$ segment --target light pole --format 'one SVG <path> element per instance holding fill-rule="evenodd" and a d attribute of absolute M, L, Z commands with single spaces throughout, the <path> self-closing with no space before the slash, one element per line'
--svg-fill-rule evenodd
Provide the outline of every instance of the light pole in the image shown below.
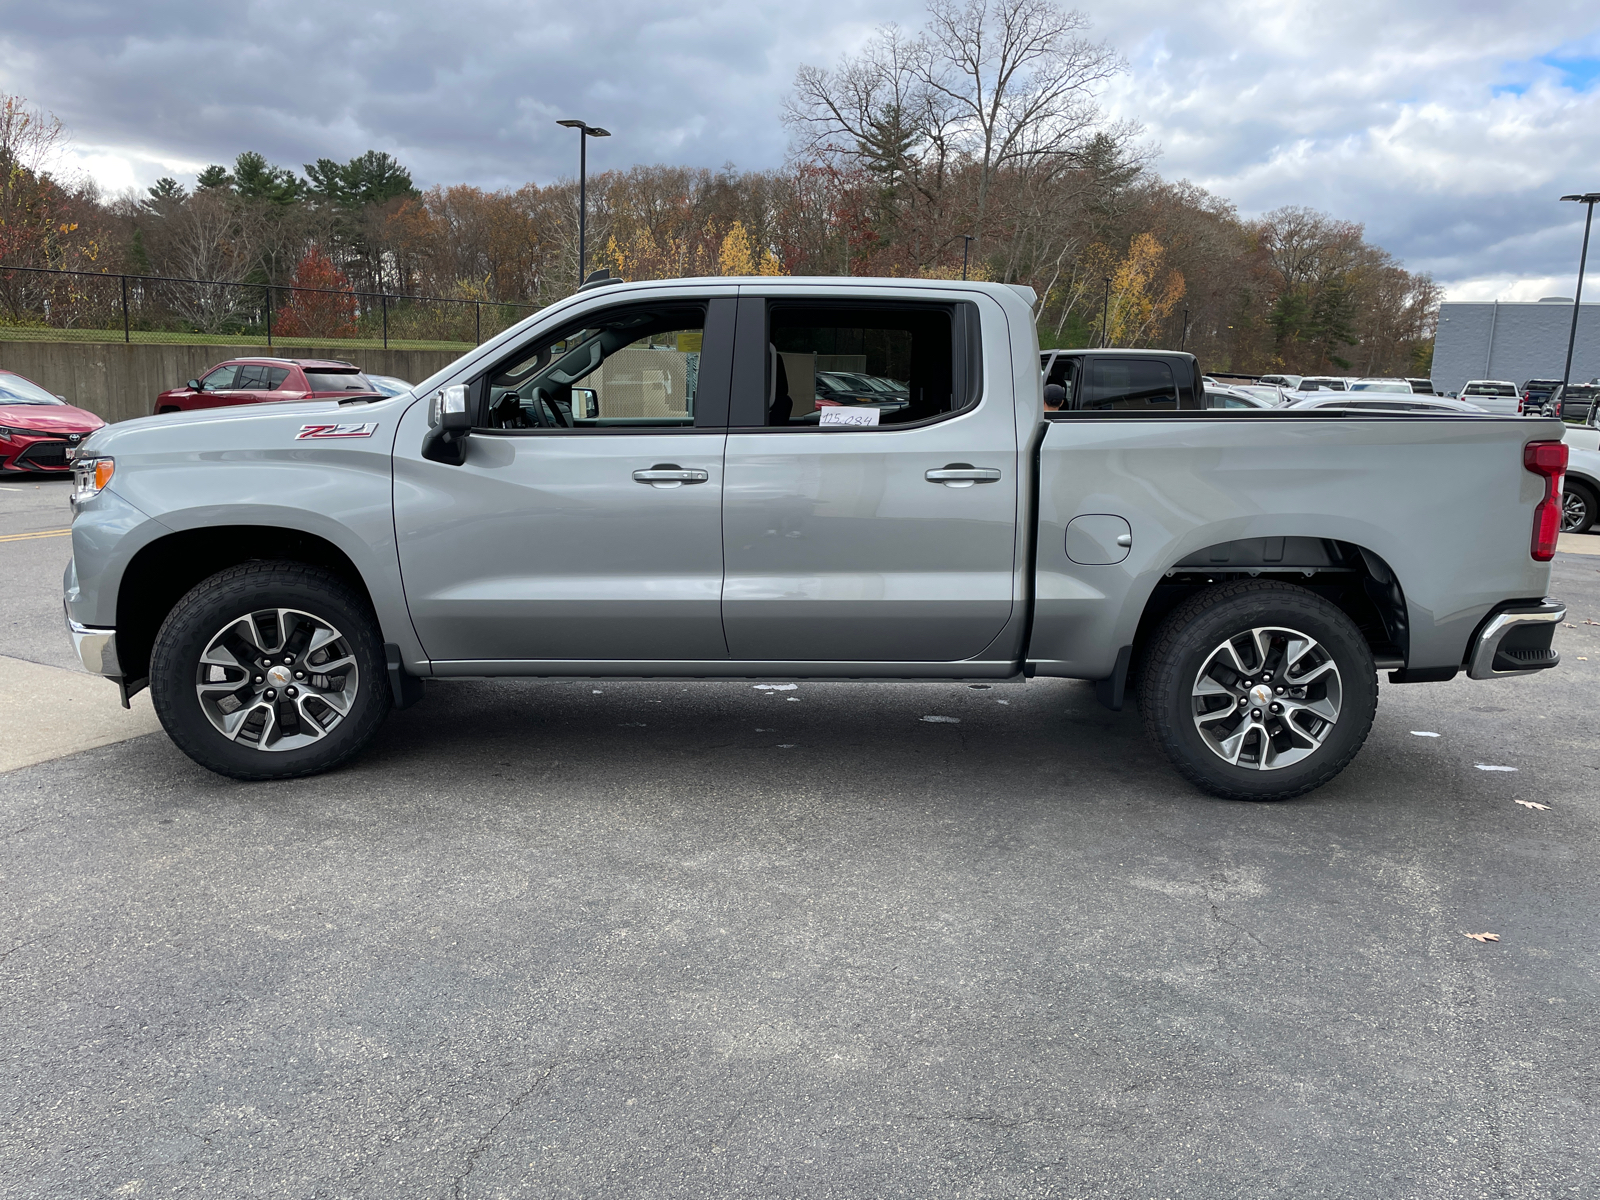
<path fill-rule="evenodd" d="M 964 243 L 963 250 L 963 271 L 962 278 L 965 282 L 968 277 L 968 256 L 970 248 L 970 243 L 974 239 L 972 235 L 962 235 Z"/>
<path fill-rule="evenodd" d="M 1180 339 L 1180 351 L 1184 349 L 1186 345 L 1187 334 L 1190 322 L 1190 310 L 1188 306 L 1184 306 L 1183 321 Z"/>
<path fill-rule="evenodd" d="M 1564 404 L 1566 390 L 1569 382 L 1581 301 L 1581 296 L 1594 207 L 1600 199 L 1600 192 L 1562 196 L 1561 201 L 1573 201 L 1587 204 L 1587 209 L 1573 313 L 1560 395 Z"/>
<path fill-rule="evenodd" d="M 591 126 L 581 120 L 573 119 L 557 120 L 558 125 L 579 130 L 580 136 L 580 203 L 579 226 L 579 284 L 584 283 L 586 252 L 586 142 L 588 137 L 606 137 L 611 135 L 607 129 Z"/>
<path fill-rule="evenodd" d="M 1105 288 L 1103 306 L 1102 349 L 1108 346 L 1109 291 L 1110 289 L 1111 277 L 1107 276 L 1104 280 Z"/>

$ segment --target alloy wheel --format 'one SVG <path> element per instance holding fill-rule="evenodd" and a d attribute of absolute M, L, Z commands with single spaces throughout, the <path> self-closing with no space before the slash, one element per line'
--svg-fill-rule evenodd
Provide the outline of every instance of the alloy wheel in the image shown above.
<path fill-rule="evenodd" d="M 360 690 L 360 675 L 352 645 L 340 631 L 325 620 L 300 610 L 278 608 L 253 611 L 225 625 L 208 640 L 197 667 L 196 686 L 200 706 L 210 723 L 230 741 L 267 751 L 293 751 L 321 740 L 349 714 Z"/>
<path fill-rule="evenodd" d="M 1310 635 L 1285 627 L 1257 627 L 1233 636 L 1216 647 L 1203 661 L 1191 689 L 1193 720 L 1203 742 L 1215 755 L 1234 766 L 1264 771 L 1285 768 L 1305 759 L 1321 747 L 1338 722 L 1343 696 L 1341 675 L 1332 655 Z"/>

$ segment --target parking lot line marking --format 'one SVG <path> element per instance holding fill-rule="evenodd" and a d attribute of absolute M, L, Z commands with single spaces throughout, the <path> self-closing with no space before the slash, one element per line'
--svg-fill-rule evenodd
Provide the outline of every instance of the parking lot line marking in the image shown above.
<path fill-rule="evenodd" d="M 27 533 L 4 535 L 0 535 L 0 542 L 9 542 L 63 536 L 69 535 L 72 531 L 70 527 L 64 529 Z"/>

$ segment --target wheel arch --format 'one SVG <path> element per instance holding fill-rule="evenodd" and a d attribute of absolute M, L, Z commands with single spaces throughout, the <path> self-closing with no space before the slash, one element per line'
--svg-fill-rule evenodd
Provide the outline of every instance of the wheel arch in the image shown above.
<path fill-rule="evenodd" d="M 135 688 L 148 676 L 151 648 L 163 620 L 182 597 L 198 583 L 227 568 L 255 560 L 286 560 L 317 566 L 332 572 L 374 608 L 372 591 L 351 557 L 329 539 L 300 530 L 273 526 L 222 525 L 178 531 L 152 541 L 137 552 L 122 573 L 117 596 L 116 620 L 118 656 L 126 681 Z"/>
<path fill-rule="evenodd" d="M 1410 655 L 1410 627 L 1406 598 L 1396 572 L 1382 556 L 1359 544 L 1335 539 L 1287 536 L 1247 538 L 1215 543 L 1185 556 L 1166 570 L 1146 600 L 1135 633 L 1132 656 L 1136 660 L 1167 615 L 1186 600 L 1206 588 L 1244 578 L 1272 579 L 1300 587 L 1326 598 L 1353 620 L 1381 668 L 1402 668 Z"/>

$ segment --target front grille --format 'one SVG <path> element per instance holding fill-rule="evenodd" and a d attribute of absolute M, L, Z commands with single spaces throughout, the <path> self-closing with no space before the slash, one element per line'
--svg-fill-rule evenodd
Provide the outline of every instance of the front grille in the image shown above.
<path fill-rule="evenodd" d="M 63 440 L 53 440 L 32 443 L 23 450 L 14 461 L 14 467 L 19 468 L 29 466 L 52 468 L 64 468 L 68 466 L 67 451 L 67 443 Z"/>

